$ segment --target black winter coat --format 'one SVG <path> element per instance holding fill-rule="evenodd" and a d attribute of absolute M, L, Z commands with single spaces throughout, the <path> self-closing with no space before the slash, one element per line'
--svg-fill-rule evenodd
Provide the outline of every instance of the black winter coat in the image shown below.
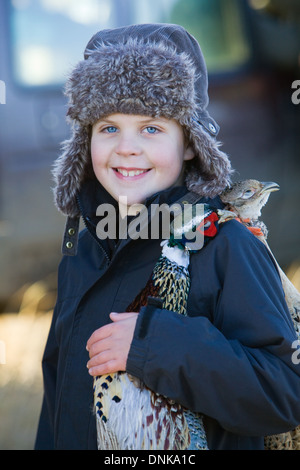
<path fill-rule="evenodd" d="M 221 225 L 218 235 L 207 246 L 192 255 L 190 263 L 191 285 L 188 303 L 188 318 L 151 304 L 141 309 L 127 363 L 127 372 L 143 380 L 149 388 L 203 414 L 209 449 L 263 449 L 263 435 L 279 433 L 294 428 L 300 421 L 300 366 L 292 362 L 293 344 L 296 338 L 285 301 L 279 276 L 273 261 L 265 246 L 237 221 L 231 221 Z M 63 257 L 59 270 L 57 302 L 43 360 L 43 368 L 45 392 L 35 449 L 97 449 L 96 428 L 93 410 L 93 379 L 88 373 L 86 365 L 89 358 L 86 349 L 86 341 L 96 329 L 109 322 L 109 312 L 123 312 L 146 283 L 161 252 L 160 240 L 121 240 L 117 243 L 96 238 L 94 214 L 100 201 L 112 202 L 109 196 L 97 184 L 83 187 L 80 197 L 80 204 L 87 226 L 81 233 L 77 256 Z M 186 188 L 177 188 L 157 194 L 150 202 L 173 202 L 186 192 Z M 210 201 L 213 205 L 221 207 L 220 199 Z"/>

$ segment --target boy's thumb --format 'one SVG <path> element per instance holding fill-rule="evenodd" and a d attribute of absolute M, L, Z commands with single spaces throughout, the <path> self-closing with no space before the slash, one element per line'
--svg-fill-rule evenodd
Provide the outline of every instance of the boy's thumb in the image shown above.
<path fill-rule="evenodd" d="M 116 321 L 120 321 L 125 320 L 134 316 L 138 315 L 138 313 L 132 312 L 119 313 L 115 312 L 111 312 L 110 315 L 111 320 Z"/>

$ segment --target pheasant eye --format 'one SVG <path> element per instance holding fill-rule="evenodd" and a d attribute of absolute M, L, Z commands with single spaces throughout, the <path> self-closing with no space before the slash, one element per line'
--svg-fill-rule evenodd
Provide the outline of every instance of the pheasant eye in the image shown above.
<path fill-rule="evenodd" d="M 255 192 L 251 189 L 250 189 L 246 191 L 245 191 L 242 196 L 243 199 L 247 199 L 251 197 L 254 193 Z"/>

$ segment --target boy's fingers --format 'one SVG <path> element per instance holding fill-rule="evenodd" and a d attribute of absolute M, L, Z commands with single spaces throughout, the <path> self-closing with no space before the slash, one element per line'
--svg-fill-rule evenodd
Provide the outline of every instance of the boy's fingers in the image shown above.
<path fill-rule="evenodd" d="M 135 312 L 129 312 L 121 313 L 111 312 L 110 316 L 111 320 L 115 322 L 120 321 L 122 321 L 130 318 L 135 317 L 139 314 Z"/>
<path fill-rule="evenodd" d="M 89 368 L 89 374 L 94 377 L 97 376 L 107 374 L 112 374 L 117 372 L 121 370 L 116 360 L 111 360 L 107 362 L 106 363 Z"/>
<path fill-rule="evenodd" d="M 106 351 L 111 349 L 111 340 L 110 336 L 99 341 L 97 341 L 93 343 L 90 345 L 89 346 L 88 353 L 89 351 L 89 357 L 91 358 Z"/>
<path fill-rule="evenodd" d="M 94 367 L 99 365 L 100 366 L 112 360 L 111 354 L 112 353 L 108 350 L 104 351 L 100 352 L 102 353 L 97 354 L 90 358 L 90 359 L 87 363 L 87 368 L 90 369 Z"/>
<path fill-rule="evenodd" d="M 112 324 L 108 324 L 94 331 L 92 335 L 90 337 L 87 342 L 86 349 L 89 351 L 92 345 L 97 342 L 110 336 L 112 332 Z M 114 322 L 125 320 L 130 318 L 135 317 L 139 314 L 135 312 L 130 312 L 120 313 L 112 312 L 110 315 L 111 320 Z"/>
<path fill-rule="evenodd" d="M 92 345 L 97 342 L 109 337 L 111 334 L 112 327 L 111 329 L 112 324 L 108 324 L 94 331 L 92 335 L 90 337 L 87 342 L 86 349 L 89 351 Z"/>
<path fill-rule="evenodd" d="M 88 371 L 91 376 L 94 376 L 106 374 L 111 374 L 115 372 L 121 371 L 125 371 L 126 367 L 126 356 L 122 355 L 122 354 L 117 357 L 115 355 L 111 350 L 106 350 L 108 351 L 104 351 L 90 359 L 87 364 Z"/>

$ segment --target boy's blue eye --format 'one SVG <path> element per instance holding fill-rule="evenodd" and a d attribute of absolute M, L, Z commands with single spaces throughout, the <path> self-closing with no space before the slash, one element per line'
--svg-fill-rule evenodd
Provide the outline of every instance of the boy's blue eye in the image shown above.
<path fill-rule="evenodd" d="M 107 127 L 103 130 L 109 133 L 113 133 L 117 131 L 117 128 L 114 126 L 111 126 Z"/>
<path fill-rule="evenodd" d="M 156 128 L 152 126 L 148 126 L 146 129 L 149 134 L 153 134 L 157 132 L 157 128 Z"/>

